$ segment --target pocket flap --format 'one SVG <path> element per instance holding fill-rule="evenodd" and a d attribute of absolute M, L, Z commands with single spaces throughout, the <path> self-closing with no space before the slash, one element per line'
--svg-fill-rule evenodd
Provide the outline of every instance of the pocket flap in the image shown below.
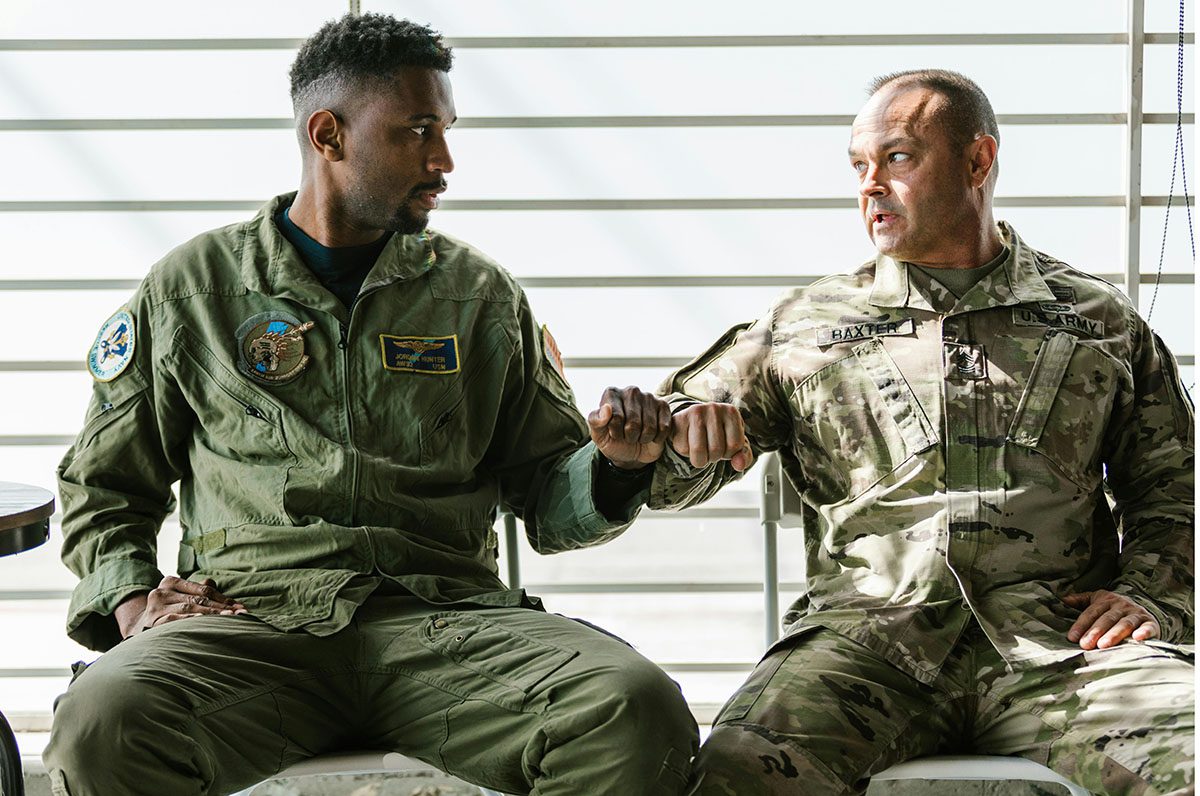
<path fill-rule="evenodd" d="M 1029 377 L 1029 382 L 1019 402 L 1008 438 L 1016 444 L 1028 447 L 1036 447 L 1039 443 L 1052 407 L 1078 341 L 1073 335 L 1049 330 L 1040 348 Z"/>

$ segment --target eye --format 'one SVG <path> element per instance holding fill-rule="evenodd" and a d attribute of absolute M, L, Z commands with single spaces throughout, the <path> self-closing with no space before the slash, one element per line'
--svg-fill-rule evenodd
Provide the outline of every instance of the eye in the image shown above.
<path fill-rule="evenodd" d="M 856 173 L 861 174 L 865 173 L 867 167 L 865 163 L 861 161 L 856 161 L 851 164 L 853 169 Z"/>
<path fill-rule="evenodd" d="M 410 128 L 414 133 L 420 137 L 423 137 L 427 134 L 428 128 L 427 126 L 418 126 Z"/>
<path fill-rule="evenodd" d="M 889 153 L 889 161 L 897 163 L 909 161 L 912 157 L 907 153 L 899 152 Z"/>

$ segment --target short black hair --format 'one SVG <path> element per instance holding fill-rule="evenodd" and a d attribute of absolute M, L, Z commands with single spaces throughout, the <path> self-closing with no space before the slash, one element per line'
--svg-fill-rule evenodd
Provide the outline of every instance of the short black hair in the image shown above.
<path fill-rule="evenodd" d="M 385 14 L 368 13 L 362 15 L 348 14 L 327 23 L 303 43 L 290 70 L 291 96 L 298 118 L 301 110 L 315 111 L 313 100 L 328 95 L 336 87 L 390 77 L 403 67 L 419 67 L 449 72 L 453 59 L 452 49 L 443 42 L 442 35 L 425 26 Z"/>
<path fill-rule="evenodd" d="M 937 113 L 946 126 L 951 141 L 959 150 L 983 134 L 991 135 L 999 142 L 1000 136 L 997 122 L 990 101 L 980 87 L 972 80 L 957 72 L 941 69 L 919 69 L 891 73 L 875 78 L 867 89 L 870 97 L 886 87 L 895 84 L 900 88 L 915 86 L 926 88 L 943 96 L 947 100 Z"/>

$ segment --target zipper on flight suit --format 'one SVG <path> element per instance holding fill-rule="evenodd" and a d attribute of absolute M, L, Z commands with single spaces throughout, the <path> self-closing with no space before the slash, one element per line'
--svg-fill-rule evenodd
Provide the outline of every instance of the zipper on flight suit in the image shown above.
<path fill-rule="evenodd" d="M 354 431 L 351 408 L 350 395 L 350 354 L 348 341 L 349 333 L 349 327 L 353 320 L 353 312 L 358 303 L 357 299 L 350 308 L 348 324 L 339 324 L 339 335 L 338 348 L 342 351 L 343 381 L 343 399 L 345 410 L 345 425 L 348 449 L 351 460 L 351 487 L 349 505 L 349 525 L 355 525 L 356 503 L 360 477 L 359 468 L 359 453 L 354 442 Z"/>

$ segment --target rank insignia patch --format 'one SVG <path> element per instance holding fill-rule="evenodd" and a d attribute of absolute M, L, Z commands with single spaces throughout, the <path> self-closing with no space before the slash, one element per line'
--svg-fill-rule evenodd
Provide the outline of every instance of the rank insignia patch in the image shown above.
<path fill-rule="evenodd" d="M 89 352 L 87 360 L 89 370 L 95 379 L 102 382 L 112 381 L 124 371 L 132 360 L 135 344 L 135 330 L 133 318 L 128 309 L 122 308 L 107 320 L 102 326 Z"/>
<path fill-rule="evenodd" d="M 447 375 L 458 372 L 460 368 L 457 335 L 440 337 L 400 336 L 380 334 L 383 366 L 386 370 Z"/>
<path fill-rule="evenodd" d="M 302 323 L 296 318 L 283 312 L 264 312 L 253 316 L 242 323 L 237 332 L 240 371 L 261 384 L 276 385 L 287 383 L 299 376 L 309 363 L 310 357 L 306 354 L 303 334 L 315 326 L 313 321 Z"/>

